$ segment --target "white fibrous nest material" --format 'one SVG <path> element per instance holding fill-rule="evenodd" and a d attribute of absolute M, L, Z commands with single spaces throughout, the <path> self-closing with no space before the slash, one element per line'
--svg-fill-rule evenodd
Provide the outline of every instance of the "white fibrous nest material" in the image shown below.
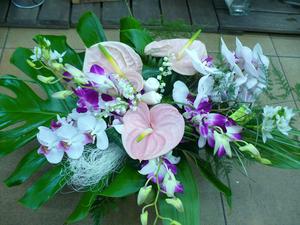
<path fill-rule="evenodd" d="M 69 174 L 70 178 L 68 184 L 72 186 L 74 190 L 78 191 L 89 188 L 94 188 L 99 182 L 99 181 L 107 179 L 109 174 L 117 171 L 120 167 L 124 161 L 126 153 L 119 147 L 115 144 L 110 144 L 108 148 L 104 150 L 99 149 L 95 146 L 86 146 L 83 154 L 80 158 L 76 160 L 72 159 L 68 159 L 65 165 L 65 173 Z"/>

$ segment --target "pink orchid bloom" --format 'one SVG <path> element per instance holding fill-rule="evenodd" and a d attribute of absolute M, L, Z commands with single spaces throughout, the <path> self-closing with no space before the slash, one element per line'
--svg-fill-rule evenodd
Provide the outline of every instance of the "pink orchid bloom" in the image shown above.
<path fill-rule="evenodd" d="M 159 104 L 153 107 L 149 110 L 147 104 L 140 102 L 136 111 L 128 111 L 123 118 L 124 126 L 122 137 L 123 146 L 130 157 L 134 159 L 143 160 L 149 160 L 163 155 L 167 153 L 177 146 L 183 137 L 185 124 L 182 116 L 175 107 L 167 104 Z"/>
<path fill-rule="evenodd" d="M 141 59 L 139 55 L 130 47 L 124 43 L 111 41 L 99 43 L 109 52 L 113 59 L 117 64 L 120 69 L 136 89 L 138 91 L 142 90 L 143 86 L 142 69 L 143 64 Z M 103 68 L 106 73 L 116 73 L 115 69 L 111 63 L 107 58 L 101 51 L 99 48 L 99 44 L 96 44 L 86 49 L 86 50 L 83 68 L 83 73 L 89 73 L 92 66 L 97 65 Z"/>
<path fill-rule="evenodd" d="M 170 57 L 170 61 L 172 64 L 171 68 L 176 72 L 183 75 L 193 75 L 197 73 L 197 70 L 194 68 L 192 60 L 186 52 L 183 52 L 182 56 L 178 56 L 178 55 L 184 47 L 189 41 L 189 39 L 168 39 L 166 40 L 156 41 L 152 42 L 145 47 L 145 54 L 150 55 L 157 57 L 161 57 L 174 55 L 176 57 Z M 207 53 L 205 45 L 199 40 L 195 40 L 187 49 L 196 51 L 199 59 L 207 57 Z"/>

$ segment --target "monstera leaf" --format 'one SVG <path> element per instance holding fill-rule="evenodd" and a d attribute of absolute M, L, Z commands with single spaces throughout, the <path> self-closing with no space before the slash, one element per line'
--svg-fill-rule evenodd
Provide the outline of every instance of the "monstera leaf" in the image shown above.
<path fill-rule="evenodd" d="M 10 90 L 5 93 L 0 93 L 0 156 L 3 156 L 23 146 L 30 141 L 34 139 L 37 132 L 37 126 L 48 126 L 51 120 L 56 118 L 56 114 L 65 115 L 74 107 L 74 100 L 70 98 L 65 101 L 51 98 L 52 93 L 65 89 L 60 83 L 49 85 L 44 84 L 37 79 L 37 75 L 41 74 L 44 76 L 53 76 L 52 72 L 46 69 L 37 70 L 29 66 L 26 61 L 32 54 L 31 50 L 23 48 L 17 48 L 11 58 L 11 62 L 28 76 L 28 83 L 15 76 L 10 75 L 0 76 L 0 87 Z M 66 51 L 66 58 L 65 62 L 74 63 L 79 69 L 82 64 L 80 57 L 66 44 L 65 37 L 61 36 L 46 36 L 51 42 L 53 49 L 59 49 L 61 52 Z M 39 87 L 41 92 L 45 93 L 47 98 L 45 99 L 41 97 L 28 85 L 29 83 L 34 84 Z M 44 36 L 38 36 L 36 38 L 40 38 Z"/>

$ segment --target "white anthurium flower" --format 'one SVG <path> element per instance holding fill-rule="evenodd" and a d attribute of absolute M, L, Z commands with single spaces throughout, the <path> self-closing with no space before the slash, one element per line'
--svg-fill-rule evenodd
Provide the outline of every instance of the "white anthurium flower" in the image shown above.
<path fill-rule="evenodd" d="M 112 123 L 112 125 L 116 131 L 120 134 L 124 133 L 123 132 L 124 126 L 119 119 L 114 119 Z"/>
<path fill-rule="evenodd" d="M 188 100 L 187 98 L 190 92 L 189 91 L 188 87 L 181 81 L 176 81 L 173 86 L 173 90 L 172 95 L 173 99 L 178 105 L 178 106 L 182 107 L 183 106 L 179 103 L 185 104 L 188 104 Z"/>
<path fill-rule="evenodd" d="M 155 78 L 153 77 L 148 78 L 145 82 L 144 80 L 144 88 L 145 92 L 156 91 L 159 89 L 160 85 L 159 81 Z"/>
<path fill-rule="evenodd" d="M 73 126 L 69 124 L 63 124 L 61 127 L 56 130 L 56 133 L 58 137 L 59 137 L 61 141 L 60 142 L 62 147 L 67 154 L 69 158 L 73 159 L 77 159 L 80 158 L 84 150 L 85 139 L 85 135 L 80 132 Z"/>
<path fill-rule="evenodd" d="M 194 102 L 194 107 L 197 108 L 200 103 L 202 99 L 206 98 L 212 94 L 214 86 L 214 79 L 210 76 L 204 76 L 200 78 L 198 84 L 198 93 Z"/>
<path fill-rule="evenodd" d="M 203 61 L 199 58 L 199 54 L 198 54 L 197 50 L 190 50 L 186 49 L 185 51 L 190 57 L 192 61 L 192 63 L 195 69 L 200 73 L 204 75 L 216 74 L 223 73 L 217 69 L 218 68 L 212 67 L 207 66 L 205 61 Z"/>
<path fill-rule="evenodd" d="M 77 126 L 80 131 L 89 133 L 92 136 L 97 138 L 97 144 L 96 142 L 97 148 L 98 148 L 103 150 L 108 148 L 109 143 L 107 135 L 105 131 L 107 127 L 106 122 L 102 119 L 98 119 L 95 117 L 91 115 L 84 115 L 86 116 L 79 117 L 77 121 Z"/>
<path fill-rule="evenodd" d="M 160 103 L 162 98 L 162 95 L 154 91 L 150 91 L 145 93 L 141 96 L 140 100 L 145 103 L 149 105 L 154 105 Z"/>
<path fill-rule="evenodd" d="M 59 142 L 59 138 L 56 135 L 54 131 L 53 131 L 47 127 L 40 126 L 38 129 L 39 129 L 39 131 L 37 135 L 37 138 L 41 146 L 38 150 L 38 153 L 41 154 L 45 155 L 46 159 L 51 163 L 55 164 L 60 163 L 62 159 L 64 154 L 64 151 L 58 147 Z"/>
<path fill-rule="evenodd" d="M 69 64 L 65 64 L 64 67 L 64 69 L 74 77 L 74 81 L 81 84 L 85 84 L 88 83 L 88 80 L 85 74 L 80 70 L 73 66 Z"/>
<path fill-rule="evenodd" d="M 176 189 L 179 185 L 180 184 L 179 181 L 176 180 L 175 175 L 171 172 L 173 171 L 167 170 L 167 172 L 165 176 L 163 181 L 163 185 L 165 188 L 166 193 L 168 197 L 174 197 L 174 192 L 175 194 Z"/>
<path fill-rule="evenodd" d="M 216 131 L 214 131 L 214 137 L 215 141 L 214 154 L 216 154 L 217 153 L 219 149 L 224 149 L 226 153 L 229 157 L 232 157 L 232 154 L 230 144 L 230 139 L 227 135 L 223 133 L 219 133 Z"/>

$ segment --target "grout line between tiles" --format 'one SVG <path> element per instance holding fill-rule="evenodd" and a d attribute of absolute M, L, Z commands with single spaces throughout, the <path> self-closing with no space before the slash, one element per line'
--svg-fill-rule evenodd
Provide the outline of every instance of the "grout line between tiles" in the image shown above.
<path fill-rule="evenodd" d="M 224 225 L 228 225 L 226 213 L 226 211 L 225 207 L 222 193 L 220 191 L 220 197 L 221 203 L 223 214 L 224 221 Z"/>
<path fill-rule="evenodd" d="M 8 28 L 6 33 L 3 45 L 2 52 L 0 52 L 0 63 L 1 63 L 3 56 L 6 45 L 8 39 L 8 35 L 10 28 Z"/>
<path fill-rule="evenodd" d="M 296 99 L 292 90 L 292 88 L 288 79 L 284 68 L 281 61 L 281 56 L 279 56 L 277 51 L 275 47 L 275 44 L 272 38 L 271 36 L 271 41 L 274 47 L 276 55 L 277 55 L 281 69 L 282 70 L 287 82 L 288 82 L 291 93 L 293 100 L 297 107 L 296 100 Z"/>

